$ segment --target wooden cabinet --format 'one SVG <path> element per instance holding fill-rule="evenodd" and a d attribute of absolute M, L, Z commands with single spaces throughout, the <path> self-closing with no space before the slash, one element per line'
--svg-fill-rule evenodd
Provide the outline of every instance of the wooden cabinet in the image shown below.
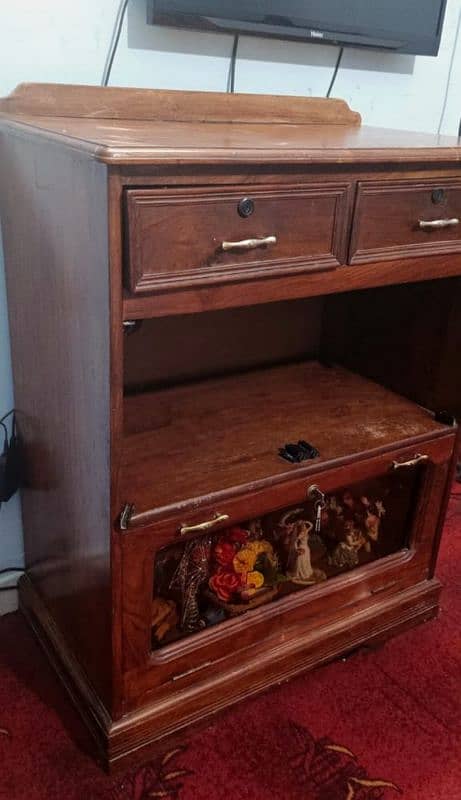
<path fill-rule="evenodd" d="M 21 605 L 93 734 L 99 755 L 109 768 L 147 757 L 157 745 L 235 702 L 362 645 L 379 642 L 437 614 L 440 589 L 435 567 L 456 449 L 459 370 L 457 364 L 461 182 L 458 143 L 436 137 L 361 129 L 359 117 L 340 101 L 265 98 L 74 87 L 26 85 L 1 102 L 2 210 L 18 425 L 24 444 L 26 479 L 22 497 L 28 575 L 21 582 Z"/>

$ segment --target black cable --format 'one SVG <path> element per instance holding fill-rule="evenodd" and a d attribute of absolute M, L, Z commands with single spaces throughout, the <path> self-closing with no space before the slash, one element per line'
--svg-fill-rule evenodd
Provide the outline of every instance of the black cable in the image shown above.
<path fill-rule="evenodd" d="M 235 93 L 235 75 L 237 55 L 239 40 L 239 34 L 235 34 L 232 52 L 230 61 L 227 86 L 227 93 Z"/>
<path fill-rule="evenodd" d="M 15 413 L 15 409 L 14 408 L 12 409 L 0 418 L 0 425 L 2 425 L 7 418 Z"/>
<path fill-rule="evenodd" d="M 112 68 L 119 42 L 123 25 L 125 15 L 129 0 L 121 0 L 121 2 L 117 14 L 111 41 L 106 59 L 105 65 L 101 82 L 101 86 L 107 86 L 109 81 Z"/>
<path fill-rule="evenodd" d="M 333 73 L 328 90 L 325 97 L 329 98 L 335 82 L 343 55 L 344 51 L 344 47 L 341 47 L 339 52 Z"/>

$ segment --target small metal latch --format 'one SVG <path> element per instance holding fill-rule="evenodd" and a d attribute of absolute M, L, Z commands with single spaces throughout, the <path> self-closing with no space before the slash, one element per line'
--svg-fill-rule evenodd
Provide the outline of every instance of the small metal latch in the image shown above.
<path fill-rule="evenodd" d="M 140 328 L 142 320 L 124 320 L 123 323 L 123 330 L 125 334 L 129 335 L 135 332 Z"/>
<path fill-rule="evenodd" d="M 120 518 L 120 530 L 125 531 L 127 530 L 129 525 L 130 519 L 134 511 L 134 505 L 132 504 L 126 503 L 121 513 Z"/>

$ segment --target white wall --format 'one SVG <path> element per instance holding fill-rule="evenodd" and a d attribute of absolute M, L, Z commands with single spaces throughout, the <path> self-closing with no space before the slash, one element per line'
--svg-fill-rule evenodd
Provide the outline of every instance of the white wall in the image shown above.
<path fill-rule="evenodd" d="M 448 75 L 452 66 L 446 111 L 441 126 L 442 132 L 456 134 L 461 113 L 461 35 L 455 48 L 455 36 L 461 8 L 461 0 L 449 0 L 439 58 L 405 56 L 382 52 L 346 50 L 333 94 L 346 99 L 353 108 L 361 112 L 365 124 L 429 131 L 438 131 Z M 0 95 L 6 95 L 21 81 L 47 81 L 97 84 L 100 80 L 119 0 L 80 0 L 70 3 L 59 0 L 15 0 L 11 2 L 0 0 Z M 153 28 L 145 25 L 145 0 L 131 0 L 111 78 L 112 85 L 215 90 L 225 90 L 233 37 Z M 240 41 L 236 75 L 236 91 L 323 96 L 327 90 L 337 54 L 336 48 L 321 45 L 307 45 L 243 37 Z M 19 505 L 16 499 L 0 508 L 0 569 L 22 562 L 22 546 Z M 3 267 L 0 262 L 0 415 L 12 406 L 12 396 Z"/>

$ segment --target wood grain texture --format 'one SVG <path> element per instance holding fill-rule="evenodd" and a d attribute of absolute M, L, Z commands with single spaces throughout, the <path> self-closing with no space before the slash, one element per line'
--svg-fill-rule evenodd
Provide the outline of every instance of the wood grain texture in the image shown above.
<path fill-rule="evenodd" d="M 461 178 L 448 181 L 407 181 L 385 183 L 381 182 L 359 182 L 351 243 L 349 263 L 353 264 L 396 259 L 412 256 L 457 252 L 461 251 Z M 458 225 L 441 229 L 420 229 L 419 221 L 442 220 L 459 219 Z M 437 193 L 443 193 L 439 202 Z"/>
<path fill-rule="evenodd" d="M 129 120 L 123 125 L 116 121 L 44 117 L 22 115 L 12 119 L 3 113 L 0 118 L 5 127 L 62 143 L 74 149 L 84 149 L 103 162 L 116 166 L 131 165 L 233 165 L 296 165 L 381 164 L 403 165 L 460 164 L 461 152 L 457 138 L 427 134 L 403 132 L 380 128 L 319 125 L 311 126 L 274 124 L 265 127 L 257 123 L 159 122 Z"/>
<path fill-rule="evenodd" d="M 123 262 L 122 255 L 122 187 L 117 177 L 109 172 L 107 185 L 108 205 L 108 267 L 109 271 L 110 333 L 110 351 L 109 358 L 110 380 L 110 508 L 110 519 L 113 520 L 118 512 L 117 505 L 117 486 L 123 428 L 123 364 L 124 360 L 123 339 L 123 312 L 121 291 Z M 118 537 L 111 525 L 110 563 L 111 573 L 112 649 L 110 662 L 113 675 L 111 715 L 113 719 L 119 716 L 123 703 L 121 679 L 122 642 L 121 617 L 121 608 L 122 600 L 120 588 L 123 568 Z"/>
<path fill-rule="evenodd" d="M 450 429 L 441 437 L 401 441 L 398 451 L 382 448 L 362 457 L 338 459 L 332 462 L 317 463 L 313 461 L 306 466 L 299 465 L 292 474 L 287 474 L 286 480 L 267 481 L 262 487 L 253 483 L 227 491 L 222 491 L 202 497 L 189 507 L 181 503 L 166 512 L 133 515 L 128 528 L 130 535 L 123 533 L 118 538 L 125 548 L 127 540 L 137 544 L 141 541 L 149 540 L 151 549 L 167 544 L 180 535 L 189 538 L 194 534 L 180 534 L 181 525 L 195 525 L 225 512 L 230 518 L 214 526 L 215 532 L 250 518 L 261 516 L 269 510 L 276 510 L 299 503 L 301 497 L 305 497 L 308 486 L 312 484 L 314 475 L 319 478 L 321 473 L 322 491 L 329 492 L 337 490 L 339 486 L 377 477 L 391 468 L 394 458 L 401 460 L 411 460 L 422 447 L 433 465 L 449 464 L 455 443 L 455 431 Z"/>
<path fill-rule="evenodd" d="M 461 415 L 461 369 L 459 363 L 459 349 L 461 332 L 461 280 L 457 278 L 409 284 L 349 293 L 330 297 L 325 304 L 322 351 L 325 358 L 339 361 L 343 365 L 385 385 L 402 395 L 435 411 L 445 410 L 456 416 Z"/>
<path fill-rule="evenodd" d="M 447 210 L 457 215 L 461 147 L 456 139 L 360 127 L 358 116 L 336 101 L 53 86 L 24 86 L 0 104 L 2 155 L 2 219 L 6 257 L 16 395 L 30 469 L 23 499 L 29 581 L 21 584 L 21 603 L 102 750 L 106 765 L 125 765 L 147 756 L 161 743 L 231 704 L 338 655 L 436 615 L 440 585 L 432 579 L 453 463 L 456 429 L 439 423 L 419 404 L 429 398 L 457 398 L 460 257 L 451 249 L 457 240 L 435 234 L 432 249 L 412 250 L 415 233 L 401 227 L 401 217 L 427 212 L 428 189 L 446 187 Z M 154 560 L 159 548 L 177 540 L 181 523 L 196 524 L 222 510 L 229 516 L 221 528 L 300 503 L 313 480 L 326 492 L 386 475 L 393 460 L 410 460 L 420 451 L 429 459 L 416 469 L 406 548 L 312 588 L 307 604 L 299 593 L 152 653 L 151 639 Z M 210 235 L 239 239 L 255 220 L 261 226 L 281 224 L 280 275 L 270 274 L 270 253 L 257 262 L 236 258 L 209 266 Z M 375 253 L 373 261 L 307 272 L 319 258 L 345 262 L 352 228 L 352 196 L 359 184 L 377 187 L 366 201 L 389 203 L 388 226 L 376 224 L 384 206 L 357 213 L 355 231 Z M 317 460 L 294 466 L 278 458 L 278 447 L 301 438 L 309 439 L 322 453 Z M 147 198 L 136 241 L 124 250 L 124 197 Z M 255 197 L 265 212 L 227 226 L 241 192 Z M 151 280 L 145 295 L 137 298 L 122 286 L 124 274 Z M 119 530 L 120 509 L 127 500 L 136 506 L 128 531 Z M 133 337 L 123 337 L 122 319 L 147 320 Z M 333 356 L 342 366 L 305 362 L 305 358 Z M 287 274 L 286 264 L 299 257 L 303 274 Z"/>
<path fill-rule="evenodd" d="M 340 99 L 231 93 L 140 89 L 47 83 L 22 83 L 7 97 L 0 100 L 0 111 L 10 114 L 26 114 L 98 119 L 133 120 L 236 122 L 278 123 L 360 125 L 360 115 L 350 109 L 345 101 Z"/>
<path fill-rule="evenodd" d="M 327 663 L 342 653 L 346 653 L 366 643 L 381 642 L 396 634 L 437 615 L 440 584 L 436 579 L 415 584 L 406 591 L 371 601 L 363 600 L 347 610 L 347 625 L 344 624 L 344 609 L 333 610 L 303 635 L 299 635 L 288 647 L 281 645 L 262 659 L 253 647 L 251 655 L 232 670 L 224 671 L 217 665 L 212 679 L 201 683 L 196 679 L 187 690 L 181 693 L 181 705 L 177 700 L 177 689 L 163 700 L 127 715 L 112 728 L 110 739 L 109 761 L 112 766 L 125 766 L 133 759 L 139 760 L 161 743 L 164 738 L 208 719 L 236 702 L 242 702 L 274 685 L 321 664 Z"/>
<path fill-rule="evenodd" d="M 55 619 L 50 613 L 41 595 L 30 578 L 27 574 L 21 576 L 18 586 L 20 610 L 25 616 L 51 664 L 83 719 L 96 745 L 98 757 L 104 762 L 106 757 L 107 740 L 112 721 L 98 694 L 94 690 L 73 649 L 69 646 L 69 642 L 57 625 Z"/>
<path fill-rule="evenodd" d="M 416 493 L 411 499 L 411 513 L 406 522 L 407 548 L 383 559 L 310 588 L 307 596 L 300 593 L 284 598 L 283 602 L 254 609 L 251 614 L 205 630 L 200 634 L 152 652 L 151 641 L 151 603 L 155 556 L 163 547 L 193 538 L 198 534 L 179 535 L 181 524 L 193 524 L 212 518 L 218 510 L 230 518 L 216 526 L 217 530 L 240 525 L 246 520 L 305 503 L 308 485 L 315 483 L 328 495 L 346 487 L 371 484 L 376 480 L 385 481 L 394 460 L 402 462 L 414 456 L 415 444 L 345 465 L 317 465 L 309 476 L 294 475 L 284 485 L 274 484 L 256 492 L 250 487 L 234 496 L 204 507 L 183 513 L 178 510 L 175 515 L 146 527 L 131 529 L 121 536 L 123 555 L 123 616 L 126 701 L 138 704 L 165 691 L 160 688 L 170 680 L 181 681 L 177 686 L 187 685 L 195 679 L 193 673 L 197 668 L 213 672 L 211 664 L 246 648 L 257 648 L 262 653 L 272 648 L 274 637 L 287 642 L 299 633 L 299 627 L 310 623 L 321 617 L 326 608 L 345 608 L 367 595 L 396 592 L 427 576 L 434 550 L 434 535 L 441 515 L 440 504 L 443 498 L 454 441 L 453 432 L 441 438 L 417 444 L 430 459 L 427 465 L 416 469 Z"/>
<path fill-rule="evenodd" d="M 375 287 L 383 287 L 398 284 L 410 284 L 421 281 L 458 276 L 461 272 L 461 260 L 454 254 L 450 256 L 440 255 L 400 259 L 346 266 L 334 270 L 316 271 L 300 275 L 291 275 L 261 280 L 245 281 L 240 284 L 226 284 L 138 296 L 125 293 L 123 300 L 123 319 L 141 319 L 241 307 L 292 299 L 324 296 Z"/>
<path fill-rule="evenodd" d="M 73 653 L 68 650 L 67 642 L 62 639 L 40 597 L 29 583 L 22 582 L 20 589 L 21 606 L 64 685 L 95 739 L 98 756 L 105 768 L 112 771 L 124 769 L 150 757 L 164 749 L 166 737 L 180 736 L 182 741 L 188 728 L 206 723 L 230 705 L 244 700 L 299 673 L 323 664 L 362 645 L 381 642 L 437 615 L 440 583 L 435 579 L 417 583 L 405 590 L 389 595 L 385 593 L 374 598 L 364 597 L 349 610 L 347 624 L 342 617 L 342 609 L 331 609 L 322 619 L 322 624 L 312 626 L 287 646 L 273 650 L 269 658 L 262 659 L 254 654 L 248 668 L 239 665 L 228 671 L 219 670 L 212 679 L 192 683 L 182 694 L 178 705 L 176 691 L 159 700 L 126 714 L 118 722 L 111 722 L 86 683 L 86 677 L 73 662 Z M 282 649 L 287 658 L 280 658 Z"/>
<path fill-rule="evenodd" d="M 111 703 L 111 635 L 110 564 L 109 341 L 109 286 L 107 252 L 107 201 L 106 170 L 101 164 L 39 140 L 27 144 L 13 137 L 1 137 L 2 192 L 0 197 L 9 310 L 15 397 L 20 433 L 25 445 L 27 484 L 22 493 L 26 565 L 40 594 L 91 681 L 109 708 Z"/>
<path fill-rule="evenodd" d="M 359 115 L 350 111 L 342 101 L 319 98 L 268 97 L 259 95 L 233 95 L 218 93 L 191 93 L 44 84 L 22 86 L 8 98 L 1 101 L 0 116 L 4 127 L 21 129 L 26 135 L 38 135 L 60 141 L 72 148 L 83 148 L 101 160 L 114 164 L 194 163 L 199 164 L 275 164 L 302 163 L 309 164 L 384 163 L 388 164 L 433 163 L 460 163 L 461 151 L 457 138 L 362 127 Z"/>
<path fill-rule="evenodd" d="M 401 441 L 445 434 L 446 427 L 435 422 L 428 412 L 373 383 L 343 369 L 326 367 L 312 362 L 252 372 L 126 398 L 125 407 L 125 431 L 119 488 L 120 507 L 125 501 L 134 504 L 137 513 L 156 512 L 163 507 L 178 503 L 184 508 L 196 498 L 248 483 L 255 488 L 266 481 L 287 479 L 301 468 L 315 469 L 319 462 L 294 466 L 280 458 L 277 450 L 286 443 L 306 439 L 320 451 L 320 463 L 397 445 Z"/>
<path fill-rule="evenodd" d="M 313 358 L 319 351 L 323 305 L 322 299 L 315 298 L 196 314 L 146 319 L 134 334 L 124 336 L 124 386 L 127 394 L 144 389 L 177 384 L 261 367 Z"/>
<path fill-rule="evenodd" d="M 210 285 L 245 279 L 329 269 L 341 265 L 347 258 L 352 190 L 349 183 L 324 185 L 307 183 L 303 186 L 289 186 L 283 189 L 268 186 L 251 192 L 250 200 L 255 204 L 252 215 L 244 219 L 238 212 L 239 202 L 249 195 L 245 186 L 213 191 L 199 188 L 192 190 L 128 190 L 126 194 L 127 214 L 126 225 L 127 249 L 126 277 L 128 288 L 137 293 L 199 285 Z M 224 253 L 222 243 L 264 238 L 272 235 L 277 240 L 272 244 L 241 252 L 236 248 Z"/>

